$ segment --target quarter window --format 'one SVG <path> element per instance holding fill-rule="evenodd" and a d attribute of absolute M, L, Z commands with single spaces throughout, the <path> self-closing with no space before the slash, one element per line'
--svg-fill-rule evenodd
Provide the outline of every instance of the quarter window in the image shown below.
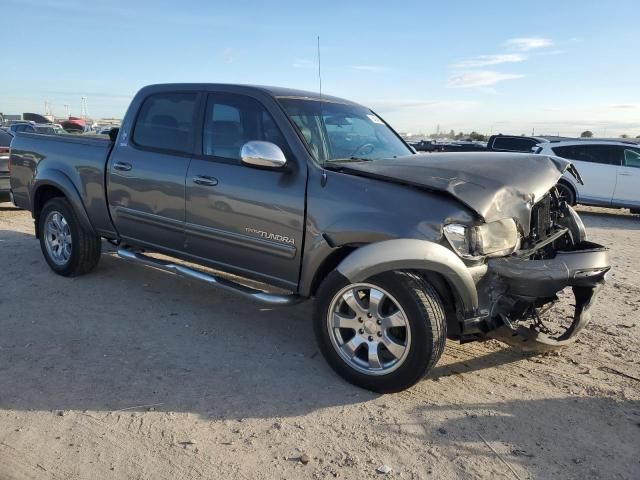
<path fill-rule="evenodd" d="M 260 102 L 250 97 L 234 94 L 210 94 L 207 103 L 203 135 L 203 151 L 205 155 L 228 159 L 239 162 L 241 148 L 247 141 L 258 140 L 266 141 L 276 144 L 286 153 L 286 144 L 282 135 L 271 116 Z"/>
<path fill-rule="evenodd" d="M 196 108 L 197 93 L 166 93 L 151 95 L 144 101 L 134 127 L 133 142 L 140 146 L 177 152 L 190 153 L 190 134 L 193 128 L 194 115 Z"/>
<path fill-rule="evenodd" d="M 630 167 L 640 168 L 640 149 L 630 148 L 624 149 L 624 156 L 625 166 Z"/>

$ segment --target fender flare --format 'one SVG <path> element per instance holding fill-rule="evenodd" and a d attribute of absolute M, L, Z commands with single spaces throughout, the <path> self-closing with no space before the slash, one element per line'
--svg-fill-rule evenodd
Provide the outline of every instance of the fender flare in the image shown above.
<path fill-rule="evenodd" d="M 36 214 L 35 205 L 36 196 L 39 189 L 44 186 L 51 186 L 60 190 L 71 204 L 79 219 L 83 226 L 95 234 L 95 230 L 90 220 L 81 197 L 72 180 L 63 172 L 57 169 L 46 169 L 42 171 L 39 171 L 30 190 L 31 208 L 34 219 Z"/>
<path fill-rule="evenodd" d="M 430 241 L 411 239 L 393 239 L 367 245 L 356 250 L 350 254 L 338 265 L 337 270 L 351 282 L 361 282 L 374 275 L 388 271 L 405 269 L 434 271 L 444 276 L 454 291 L 461 304 L 462 310 L 465 316 L 473 316 L 478 308 L 478 296 L 474 280 L 468 268 L 456 254 L 442 245 Z"/>

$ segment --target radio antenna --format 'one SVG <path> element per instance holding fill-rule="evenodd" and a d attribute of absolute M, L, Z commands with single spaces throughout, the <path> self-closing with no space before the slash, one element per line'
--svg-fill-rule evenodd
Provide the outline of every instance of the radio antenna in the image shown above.
<path fill-rule="evenodd" d="M 322 84 L 321 67 L 321 63 L 320 42 L 320 37 L 318 34 L 317 39 L 317 52 L 318 70 L 319 88 L 319 92 L 320 100 L 322 100 Z"/>

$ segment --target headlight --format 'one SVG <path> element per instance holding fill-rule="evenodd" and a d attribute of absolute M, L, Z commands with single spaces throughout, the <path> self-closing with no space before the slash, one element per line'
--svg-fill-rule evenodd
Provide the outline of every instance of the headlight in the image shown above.
<path fill-rule="evenodd" d="M 519 247 L 520 237 L 515 221 L 510 218 L 488 223 L 478 226 L 468 226 L 456 224 L 449 224 L 444 227 L 444 233 L 449 242 L 456 252 L 462 257 L 468 259 L 479 259 L 486 256 L 492 257 L 508 255 L 513 252 Z"/>

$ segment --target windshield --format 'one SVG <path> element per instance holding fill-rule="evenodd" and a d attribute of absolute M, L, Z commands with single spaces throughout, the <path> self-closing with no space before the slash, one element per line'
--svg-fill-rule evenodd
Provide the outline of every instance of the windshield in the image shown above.
<path fill-rule="evenodd" d="M 377 160 L 409 155 L 413 153 L 394 132 L 376 115 L 369 109 L 359 106 L 307 99 L 280 98 L 279 100 L 289 117 L 300 131 L 315 159 L 320 163 L 350 160 Z"/>

